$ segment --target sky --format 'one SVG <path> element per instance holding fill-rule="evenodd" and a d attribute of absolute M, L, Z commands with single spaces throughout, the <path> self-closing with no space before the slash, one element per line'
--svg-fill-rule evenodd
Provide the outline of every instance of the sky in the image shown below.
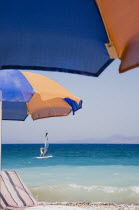
<path fill-rule="evenodd" d="M 2 143 L 43 143 L 45 139 L 45 131 L 47 130 L 49 134 L 49 143 L 139 143 L 139 72 L 138 68 L 119 75 L 118 68 L 120 61 L 116 60 L 98 77 L 92 77 L 59 72 L 37 71 L 30 71 L 44 75 L 58 82 L 78 97 L 83 100 L 83 108 L 77 111 L 74 116 L 71 114 L 65 117 L 50 118 L 33 121 L 30 116 L 24 122 L 6 121 L 2 121 Z"/>

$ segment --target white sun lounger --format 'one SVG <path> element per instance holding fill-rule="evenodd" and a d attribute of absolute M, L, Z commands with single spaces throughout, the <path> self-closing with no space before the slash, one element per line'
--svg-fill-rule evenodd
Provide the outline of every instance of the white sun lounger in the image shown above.
<path fill-rule="evenodd" d="M 22 181 L 19 176 L 15 171 L 2 171 L 0 175 L 0 209 L 14 209 L 18 208 L 18 210 L 26 207 L 30 207 L 34 206 L 39 205 L 37 201 L 35 200 L 33 196 L 29 190 Z"/>

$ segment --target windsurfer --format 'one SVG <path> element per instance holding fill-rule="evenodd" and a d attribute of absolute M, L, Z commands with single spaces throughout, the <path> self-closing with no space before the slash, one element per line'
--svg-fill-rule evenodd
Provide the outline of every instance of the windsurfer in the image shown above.
<path fill-rule="evenodd" d="M 48 143 L 48 133 L 46 130 L 45 135 L 45 139 L 46 137 L 45 143 L 43 148 L 41 145 L 40 150 L 40 157 L 44 157 L 46 154 L 47 153 L 49 144 Z"/>
<path fill-rule="evenodd" d="M 40 147 L 40 157 L 44 156 L 44 148 L 42 147 Z"/>

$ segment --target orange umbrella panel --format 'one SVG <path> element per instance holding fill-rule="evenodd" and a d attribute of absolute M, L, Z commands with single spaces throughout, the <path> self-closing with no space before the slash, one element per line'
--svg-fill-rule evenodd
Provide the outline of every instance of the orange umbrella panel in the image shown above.
<path fill-rule="evenodd" d="M 31 85 L 36 92 L 28 103 L 26 103 L 29 114 L 31 114 L 34 120 L 44 118 L 60 116 L 67 116 L 72 110 L 73 114 L 79 109 L 82 108 L 82 100 L 81 100 L 65 88 L 53 80 L 49 78 L 48 77 L 33 73 L 27 72 L 22 72 L 23 76 L 24 75 Z"/>
<path fill-rule="evenodd" d="M 33 120 L 35 120 L 45 118 L 61 116 L 67 116 L 72 111 L 72 107 L 62 99 L 60 98 L 58 98 L 50 99 L 46 101 L 42 101 L 39 94 L 34 94 L 34 95 L 31 99 L 29 103 L 26 103 L 29 114 L 31 114 Z"/>
<path fill-rule="evenodd" d="M 121 59 L 121 64 L 119 69 L 120 73 L 124 72 L 133 68 L 139 66 L 139 13 L 139 1 L 137 0 L 132 1 L 130 0 L 117 0 L 113 1 L 109 0 L 106 1 L 102 0 L 96 0 L 97 4 L 103 20 L 109 39 L 110 43 L 110 47 L 113 48 L 116 53 L 114 58 L 117 57 Z M 113 56 L 112 54 L 111 57 Z"/>

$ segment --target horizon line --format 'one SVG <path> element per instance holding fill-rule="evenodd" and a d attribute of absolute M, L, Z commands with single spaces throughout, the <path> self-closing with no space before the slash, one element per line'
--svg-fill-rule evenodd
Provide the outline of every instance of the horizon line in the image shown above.
<path fill-rule="evenodd" d="M 103 143 L 99 142 L 101 143 L 96 142 L 92 143 L 85 143 L 81 142 L 83 143 L 79 142 L 80 143 L 74 142 L 76 143 L 70 142 L 65 143 L 63 142 L 52 142 L 54 143 L 49 143 L 49 145 L 52 144 L 111 144 L 115 145 L 120 144 L 129 144 L 134 145 L 135 144 L 139 145 L 139 143 L 121 143 L 123 142 L 119 143 L 121 142 L 115 143 L 116 142 L 112 143 L 108 142 L 109 143 L 105 142 Z M 23 143 L 2 143 L 2 145 L 13 144 L 13 145 L 16 144 L 38 144 L 39 145 L 44 143 L 29 143 L 25 142 Z"/>

